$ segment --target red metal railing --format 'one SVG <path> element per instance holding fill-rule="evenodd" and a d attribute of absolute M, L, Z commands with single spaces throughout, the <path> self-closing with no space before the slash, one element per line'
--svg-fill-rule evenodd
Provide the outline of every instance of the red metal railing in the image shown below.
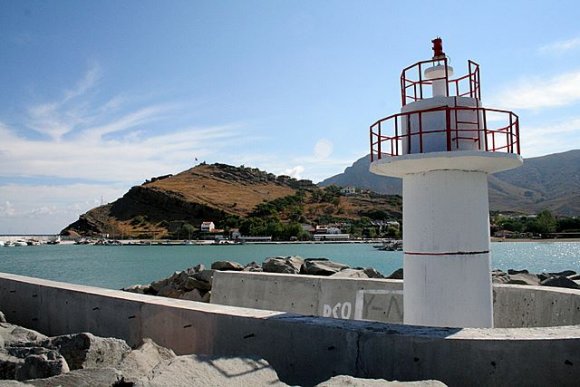
<path fill-rule="evenodd" d="M 455 151 L 465 149 L 466 143 L 468 149 L 492 152 L 500 152 L 520 154 L 519 125 L 518 116 L 510 111 L 477 107 L 464 107 L 460 106 L 452 107 L 444 106 L 426 110 L 395 114 L 379 120 L 370 126 L 371 162 L 386 156 L 391 157 L 414 153 L 426 153 L 436 151 Z M 442 124 L 435 127 L 423 128 L 426 115 L 430 115 L 429 120 L 438 115 Z M 431 146 L 436 136 L 439 142 L 444 138 L 443 145 L 436 149 Z M 461 115 L 467 115 L 473 117 L 471 121 L 461 120 Z M 488 122 L 499 122 L 494 128 L 488 128 Z M 384 135 L 386 133 L 394 135 Z"/>
<path fill-rule="evenodd" d="M 469 97 L 481 100 L 480 81 L 480 72 L 478 64 L 470 60 L 468 62 L 468 67 L 469 73 L 456 79 L 449 79 L 448 66 L 448 58 L 444 58 L 418 62 L 402 70 L 400 81 L 401 85 L 401 89 L 402 107 L 410 102 L 432 97 L 432 86 L 434 81 L 445 80 L 446 92 L 446 96 Z M 439 65 L 444 66 L 445 71 L 445 75 L 441 77 L 432 79 L 424 79 L 424 69 Z"/>

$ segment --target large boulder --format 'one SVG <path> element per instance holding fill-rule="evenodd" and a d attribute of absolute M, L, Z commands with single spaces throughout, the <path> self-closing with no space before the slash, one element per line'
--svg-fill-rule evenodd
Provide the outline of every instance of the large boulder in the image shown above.
<path fill-rule="evenodd" d="M 573 276 L 577 274 L 575 271 L 571 270 L 564 270 L 564 271 L 549 273 L 548 272 L 549 276 L 558 277 L 569 277 Z"/>
<path fill-rule="evenodd" d="M 46 378 L 67 373 L 70 371 L 67 363 L 63 356 L 61 356 L 58 352 L 46 350 L 46 353 L 36 354 L 30 354 L 24 358 L 24 362 L 21 367 L 17 370 L 15 375 L 17 380 L 22 380 Z"/>
<path fill-rule="evenodd" d="M 541 282 L 542 287 L 543 286 L 548 286 L 565 288 L 574 289 L 580 289 L 580 285 L 578 285 L 575 281 L 563 276 L 559 276 L 557 277 L 551 277 Z"/>
<path fill-rule="evenodd" d="M 406 382 L 394 381 L 389 381 L 382 379 L 367 379 L 344 375 L 338 375 L 340 376 L 335 376 L 328 380 L 317 385 L 316 387 L 341 387 L 345 386 L 356 387 L 371 387 L 375 386 L 396 387 L 442 387 L 447 386 L 443 383 L 435 380 L 415 381 Z"/>
<path fill-rule="evenodd" d="M 265 260 L 262 265 L 263 272 L 275 273 L 290 274 L 299 274 L 304 261 L 302 258 L 297 256 L 279 256 L 277 257 L 270 257 Z"/>
<path fill-rule="evenodd" d="M 510 276 L 506 273 L 498 269 L 496 269 L 492 271 L 492 283 L 505 284 L 507 284 L 510 280 Z"/>
<path fill-rule="evenodd" d="M 25 359 L 10 355 L 4 351 L 0 351 L 0 380 L 12 379 L 16 379 L 17 371 L 22 367 Z"/>
<path fill-rule="evenodd" d="M 122 288 L 123 291 L 136 293 L 139 294 L 151 294 L 150 291 L 151 289 L 149 285 L 147 285 L 136 284 L 128 287 Z"/>
<path fill-rule="evenodd" d="M 211 287 L 213 281 L 213 277 L 215 270 L 211 270 L 211 269 L 207 270 L 203 269 L 205 270 L 200 270 L 200 271 L 193 274 L 193 279 L 194 278 L 200 281 L 208 283 Z"/>
<path fill-rule="evenodd" d="M 507 283 L 507 284 L 526 285 L 535 286 L 539 286 L 541 281 L 538 275 L 521 272 L 521 273 L 509 275 L 509 279 Z"/>
<path fill-rule="evenodd" d="M 190 301 L 201 302 L 206 302 L 205 299 L 204 294 L 203 294 L 197 289 L 193 289 L 193 290 L 181 294 L 178 298 L 181 299 Z"/>
<path fill-rule="evenodd" d="M 128 382 L 143 378 L 148 378 L 152 377 L 154 369 L 160 365 L 176 358 L 175 354 L 172 350 L 159 346 L 149 338 L 145 338 L 142 345 L 128 354 L 123 360 L 119 367 L 125 378 Z"/>
<path fill-rule="evenodd" d="M 190 291 L 196 289 L 200 290 L 205 291 L 211 290 L 212 284 L 208 281 L 204 281 L 193 276 L 192 277 L 188 277 L 184 284 L 183 285 L 183 290 L 188 291 Z"/>
<path fill-rule="evenodd" d="M 215 270 L 224 271 L 241 271 L 245 268 L 242 265 L 236 262 L 230 261 L 217 261 L 212 263 L 211 268 L 211 269 Z"/>
<path fill-rule="evenodd" d="M 331 275 L 331 277 L 336 278 L 369 278 L 369 276 L 365 273 L 364 269 L 358 269 L 349 268 L 342 270 Z"/>
<path fill-rule="evenodd" d="M 301 274 L 316 275 L 329 276 L 342 270 L 349 268 L 350 266 L 339 263 L 331 261 L 326 258 L 309 258 L 304 260 L 304 262 L 301 268 Z"/>
<path fill-rule="evenodd" d="M 159 386 L 189 386 L 194 385 L 218 387 L 241 386 L 286 386 L 286 384 L 280 381 L 276 372 L 266 360 L 248 357 L 242 357 L 232 358 L 216 356 L 196 355 L 183 355 L 157 366 L 151 377 L 137 381 L 134 386 L 146 386 L 150 387 Z"/>
<path fill-rule="evenodd" d="M 53 337 L 45 341 L 42 346 L 48 348 L 57 350 L 66 360 L 71 370 L 90 368 L 116 367 L 131 350 L 125 341 L 114 338 L 101 338 L 87 332 Z"/>
<path fill-rule="evenodd" d="M 402 280 L 404 276 L 403 269 L 404 268 L 400 268 L 396 270 L 387 277 L 385 278 L 389 279 L 393 279 Z"/>
<path fill-rule="evenodd" d="M 40 346 L 41 343 L 48 338 L 48 337 L 38 332 L 12 324 L 6 323 L 0 323 L 0 343 L 3 343 L 3 347 L 20 346 Z"/>
<path fill-rule="evenodd" d="M 529 274 L 529 271 L 525 269 L 522 270 L 508 269 L 508 273 L 509 275 L 522 274 Z"/>
<path fill-rule="evenodd" d="M 246 265 L 245 264 L 243 271 L 252 272 L 263 272 L 263 269 L 261 265 L 254 261 L 253 261 Z"/>
<path fill-rule="evenodd" d="M 131 384 L 124 384 L 123 374 L 119 370 L 109 367 L 105 367 L 103 368 L 95 368 L 81 369 L 44 379 L 27 380 L 25 386 L 48 387 L 62 386 L 63 387 L 109 387 L 113 386 L 122 387 L 128 387 L 133 385 Z"/>

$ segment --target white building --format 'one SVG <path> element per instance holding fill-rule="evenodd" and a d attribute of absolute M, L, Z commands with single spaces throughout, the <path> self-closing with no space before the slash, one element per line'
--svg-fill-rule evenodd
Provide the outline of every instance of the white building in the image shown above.
<path fill-rule="evenodd" d="M 200 228 L 201 232 L 205 232 L 210 233 L 214 231 L 215 229 L 215 225 L 214 223 L 210 221 L 207 221 L 202 223 Z"/>

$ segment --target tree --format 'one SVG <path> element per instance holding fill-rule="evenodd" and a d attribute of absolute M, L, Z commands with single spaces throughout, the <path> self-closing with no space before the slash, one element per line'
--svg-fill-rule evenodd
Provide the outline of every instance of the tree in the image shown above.
<path fill-rule="evenodd" d="M 194 226 L 188 223 L 184 223 L 181 227 L 180 234 L 188 237 L 188 239 L 191 239 L 192 234 L 195 233 L 196 229 Z"/>
<path fill-rule="evenodd" d="M 544 235 L 555 232 L 557 226 L 557 222 L 554 216 L 547 210 L 542 210 L 537 216 L 530 224 L 528 224 L 527 230 L 535 233 Z"/>

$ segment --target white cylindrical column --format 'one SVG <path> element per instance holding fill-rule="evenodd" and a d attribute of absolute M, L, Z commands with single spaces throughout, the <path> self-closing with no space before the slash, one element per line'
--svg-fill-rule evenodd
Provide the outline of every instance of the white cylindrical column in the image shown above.
<path fill-rule="evenodd" d="M 430 79 L 437 79 L 433 81 L 432 88 L 433 97 L 442 96 L 447 96 L 447 87 L 446 70 L 447 68 L 447 79 L 453 75 L 453 68 L 450 66 L 441 65 L 437 65 L 426 69 L 424 73 L 425 78 Z"/>
<path fill-rule="evenodd" d="M 493 327 L 493 311 L 490 266 L 487 173 L 477 171 L 451 170 L 435 170 L 403 176 L 403 225 L 405 258 L 404 263 L 404 323 L 417 325 L 467 327 Z"/>

